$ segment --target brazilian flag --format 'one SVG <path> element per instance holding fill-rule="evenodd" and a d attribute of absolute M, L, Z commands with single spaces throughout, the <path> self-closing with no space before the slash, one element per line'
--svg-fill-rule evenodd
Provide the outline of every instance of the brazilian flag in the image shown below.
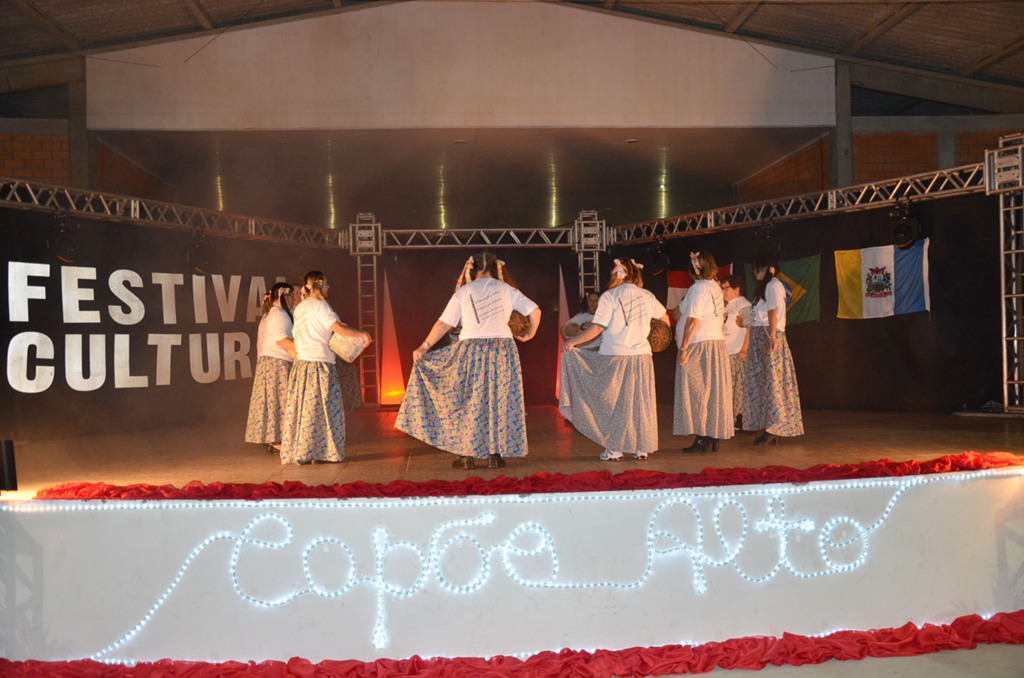
<path fill-rule="evenodd" d="M 786 321 L 788 325 L 820 320 L 820 253 L 805 258 L 780 262 L 776 276 L 787 288 L 787 306 Z M 745 264 L 745 274 L 747 297 L 751 299 L 758 284 L 750 264 Z"/>

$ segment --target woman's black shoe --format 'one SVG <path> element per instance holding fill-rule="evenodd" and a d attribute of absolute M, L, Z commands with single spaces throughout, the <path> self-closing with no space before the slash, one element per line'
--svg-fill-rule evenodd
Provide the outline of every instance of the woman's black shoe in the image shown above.
<path fill-rule="evenodd" d="M 714 438 L 709 438 L 710 444 L 710 451 L 717 452 L 719 448 L 719 440 Z"/>
<path fill-rule="evenodd" d="M 754 445 L 760 446 L 779 444 L 781 438 L 777 435 L 767 433 L 767 431 L 763 431 L 754 441 Z"/>
<path fill-rule="evenodd" d="M 735 431 L 742 431 L 742 414 L 738 414 L 735 416 L 734 427 Z"/>
<path fill-rule="evenodd" d="M 506 463 L 502 456 L 497 454 L 491 454 L 488 458 L 488 468 L 500 468 L 506 466 Z"/>
<path fill-rule="evenodd" d="M 475 465 L 474 458 L 467 456 L 458 456 L 452 463 L 452 468 L 467 469 L 474 469 Z"/>
<path fill-rule="evenodd" d="M 710 439 L 699 436 L 696 436 L 692 444 L 688 447 L 682 448 L 682 452 L 687 453 L 705 453 L 711 451 L 711 446 Z"/>

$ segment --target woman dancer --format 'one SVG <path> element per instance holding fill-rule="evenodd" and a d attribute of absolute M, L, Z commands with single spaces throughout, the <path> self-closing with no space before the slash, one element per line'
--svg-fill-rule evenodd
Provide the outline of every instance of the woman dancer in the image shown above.
<path fill-rule="evenodd" d="M 733 409 L 735 420 L 734 428 L 738 431 L 742 429 L 743 395 L 743 382 L 746 378 L 749 343 L 749 334 L 748 327 L 753 321 L 752 305 L 744 295 L 744 278 L 738 275 L 731 275 L 720 282 L 725 303 L 725 318 L 723 333 L 732 371 Z"/>
<path fill-rule="evenodd" d="M 599 292 L 593 291 L 587 291 L 584 296 L 585 308 L 568 320 L 562 329 L 563 338 L 569 338 L 589 327 L 592 322 L 600 296 Z M 601 341 L 600 334 L 598 337 L 584 344 L 579 345 L 578 348 L 595 351 L 599 349 Z"/>
<path fill-rule="evenodd" d="M 295 345 L 292 339 L 292 317 L 289 307 L 293 287 L 286 283 L 276 283 L 263 299 L 263 315 L 257 330 L 257 360 L 245 434 L 245 442 L 266 444 L 269 452 L 279 452 L 282 438 L 284 409 L 290 372 L 295 354 Z"/>
<path fill-rule="evenodd" d="M 303 281 L 303 299 L 295 308 L 293 333 L 297 357 L 289 382 L 281 456 L 282 464 L 293 463 L 303 464 L 315 461 L 337 462 L 344 458 L 345 436 L 345 423 L 340 385 L 334 365 L 335 355 L 329 345 L 332 334 L 371 341 L 369 333 L 343 325 L 327 301 L 329 284 L 321 271 L 309 271 Z"/>
<path fill-rule="evenodd" d="M 578 431 L 605 448 L 599 458 L 604 461 L 621 461 L 627 453 L 637 460 L 646 460 L 658 447 L 655 386 L 652 353 L 647 337 L 650 331 L 652 317 L 668 323 L 666 308 L 648 291 L 643 289 L 641 267 L 631 259 L 615 259 L 607 291 L 601 295 L 591 326 L 563 344 L 559 412 L 574 425 Z M 603 341 L 598 352 L 573 350 L 600 335 Z"/>
<path fill-rule="evenodd" d="M 782 283 L 776 276 L 778 269 L 776 261 L 760 255 L 753 263 L 754 276 L 760 282 L 754 296 L 754 320 L 750 332 L 747 376 L 744 385 L 744 411 L 743 426 L 745 430 L 760 431 L 760 435 L 753 441 L 755 445 L 777 444 L 782 436 L 795 436 L 804 434 L 797 381 L 791 353 L 785 333 L 786 323 L 786 292 Z"/>
<path fill-rule="evenodd" d="M 527 456 L 527 449 L 521 368 L 518 354 L 508 322 L 513 309 L 529 318 L 529 328 L 524 336 L 514 338 L 526 342 L 535 336 L 542 315 L 539 307 L 506 281 L 507 274 L 504 262 L 485 252 L 467 260 L 448 304 L 422 344 L 413 353 L 414 366 L 394 427 L 437 448 L 457 455 L 452 464 L 454 468 L 473 469 L 480 459 L 490 468 L 504 467 L 506 458 Z M 451 330 L 461 324 L 460 341 L 430 353 L 426 352 Z"/>
<path fill-rule="evenodd" d="M 725 305 L 721 288 L 716 280 L 718 268 L 713 256 L 705 250 L 690 253 L 690 272 L 695 281 L 679 304 L 680 322 L 677 326 L 677 344 L 679 348 L 676 370 L 674 408 L 674 435 L 696 434 L 692 444 L 682 450 L 689 453 L 717 451 L 719 440 L 731 438 L 734 434 L 732 376 L 723 334 L 723 326 Z"/>

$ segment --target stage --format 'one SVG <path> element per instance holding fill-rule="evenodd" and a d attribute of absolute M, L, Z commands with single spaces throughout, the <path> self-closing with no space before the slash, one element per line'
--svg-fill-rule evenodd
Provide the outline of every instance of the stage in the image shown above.
<path fill-rule="evenodd" d="M 1016 417 L 805 411 L 806 436 L 756 448 L 751 433 L 723 442 L 718 453 L 691 455 L 678 450 L 690 441 L 662 428 L 660 450 L 647 461 L 600 462 L 600 449 L 568 426 L 553 407 L 530 407 L 526 413 L 531 455 L 498 470 L 450 468 L 452 458 L 393 430 L 394 411 L 358 411 L 350 416 L 345 462 L 283 467 L 275 455 L 241 441 L 243 426 L 235 422 L 137 434 L 15 442 L 20 491 L 3 493 L 6 562 L 19 565 L 19 587 L 34 593 L 6 598 L 19 627 L 7 625 L 5 657 L 114 662 L 307 658 L 311 661 L 423 657 L 528 657 L 566 647 L 586 652 L 679 646 L 709 647 L 730 639 L 780 638 L 788 632 L 837 644 L 835 632 L 951 622 L 981 614 L 971 629 L 1024 607 L 1024 471 L 1012 456 L 1024 453 L 1024 420 Z M 380 498 L 372 489 L 354 498 L 288 498 L 256 502 L 170 498 L 165 501 L 32 501 L 38 491 L 69 483 L 163 486 L 276 483 L 285 486 L 416 483 L 554 475 L 577 479 L 601 470 L 617 474 L 637 470 L 723 478 L 716 470 L 761 469 L 764 480 L 613 491 L 574 488 L 480 496 L 455 490 L 432 498 Z M 778 676 L 950 675 L 1011 676 L 1024 657 L 1016 619 L 1001 634 L 982 633 L 980 650 L 765 669 Z M 826 464 L 863 466 L 882 458 L 895 461 L 863 479 L 828 480 L 803 470 Z M 999 460 L 995 466 L 904 468 L 967 451 Z M 890 630 L 870 656 L 910 642 L 902 630 Z M 941 647 L 973 647 L 961 625 Z M 512 633 L 491 610 L 533 623 Z M 799 470 L 789 483 L 765 471 L 774 465 Z M 440 618 L 446 623 L 431 630 L 423 621 Z M 479 634 L 480 623 L 501 632 Z"/>

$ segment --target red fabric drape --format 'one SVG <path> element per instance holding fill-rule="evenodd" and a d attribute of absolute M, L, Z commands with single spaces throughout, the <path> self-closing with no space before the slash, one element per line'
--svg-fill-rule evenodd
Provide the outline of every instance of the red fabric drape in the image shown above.
<path fill-rule="evenodd" d="M 642 470 L 630 470 L 616 474 L 606 471 L 569 474 L 538 473 L 521 479 L 502 476 L 487 480 L 477 477 L 456 481 L 439 481 L 415 482 L 398 480 L 385 484 L 358 482 L 340 485 L 309 486 L 298 482 L 247 484 L 190 482 L 183 487 L 147 485 L 116 486 L 103 483 L 70 483 L 43 489 L 37 492 L 36 499 L 179 499 L 218 500 L 231 499 L 254 500 L 284 498 L 377 498 L 482 495 L 638 490 L 800 482 L 929 474 L 1024 466 L 1024 459 L 1008 453 L 981 454 L 967 452 L 922 462 L 881 460 L 854 464 L 821 464 L 804 470 L 781 466 L 768 466 L 761 468 L 707 468 L 695 475 Z"/>
<path fill-rule="evenodd" d="M 991 643 L 1024 644 L 1024 609 L 1016 612 L 997 614 L 986 620 L 976 615 L 963 616 L 948 625 L 906 626 L 868 631 L 841 631 L 819 639 L 787 634 L 782 637 L 747 637 L 695 646 L 671 646 L 588 652 L 567 650 L 540 653 L 524 660 L 507 657 L 432 659 L 381 660 L 365 662 L 351 660 L 312 662 L 299 658 L 282 661 L 209 663 L 166 660 L 138 664 L 132 667 L 103 664 L 87 660 L 63 662 L 16 662 L 0 659 L 0 675 L 10 678 L 210 678 L 218 677 L 299 678 L 480 678 L 512 676 L 593 678 L 705 673 L 717 668 L 758 670 L 768 665 L 790 665 L 816 664 L 831 660 L 855 660 L 867 657 L 913 656 L 945 650 L 968 649 Z"/>

